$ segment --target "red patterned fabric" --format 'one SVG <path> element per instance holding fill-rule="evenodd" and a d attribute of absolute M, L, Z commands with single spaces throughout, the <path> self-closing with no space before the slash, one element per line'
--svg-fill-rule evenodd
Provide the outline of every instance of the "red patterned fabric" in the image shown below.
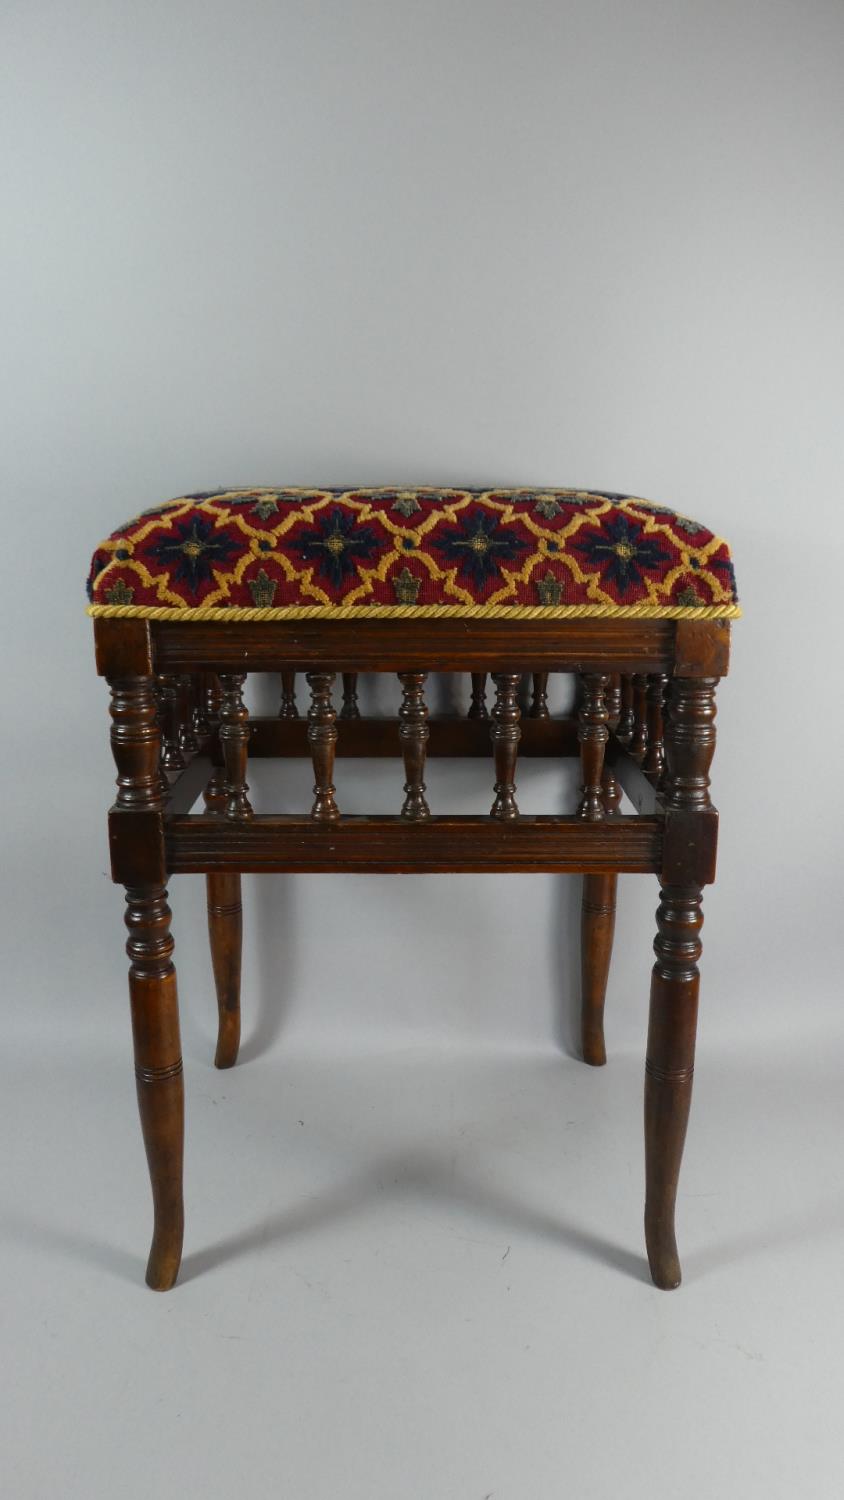
<path fill-rule="evenodd" d="M 739 613 L 728 544 L 699 522 L 645 500 L 608 493 L 559 489 L 453 489 L 416 487 L 368 489 L 236 489 L 181 497 L 145 512 L 115 530 L 93 555 L 88 587 L 91 613 L 186 618 L 237 618 L 237 610 L 272 618 L 331 615 L 341 609 L 363 616 L 400 614 L 567 615 L 683 615 L 695 611 L 728 618 Z"/>

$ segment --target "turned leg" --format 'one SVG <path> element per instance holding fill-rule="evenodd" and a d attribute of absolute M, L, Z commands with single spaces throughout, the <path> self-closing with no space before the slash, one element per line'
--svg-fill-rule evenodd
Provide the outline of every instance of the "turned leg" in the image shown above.
<path fill-rule="evenodd" d="M 152 677 L 147 674 L 110 679 L 111 744 L 117 771 L 116 805 L 111 814 L 113 867 L 126 887 L 130 995 L 138 1100 L 151 1180 L 154 1206 L 154 1232 L 146 1275 L 149 1285 L 163 1291 L 175 1282 L 181 1256 L 183 1229 L 182 1186 L 183 1094 L 175 968 L 172 962 L 173 943 L 165 888 L 150 874 L 144 884 L 127 871 L 138 864 L 160 870 L 163 881 L 164 850 L 146 835 L 140 860 L 130 838 L 135 813 L 143 815 L 138 827 L 148 829 L 150 815 L 159 814 L 164 800 L 159 767 L 161 732 Z"/>
<path fill-rule="evenodd" d="M 606 1064 L 606 1055 L 603 1024 L 605 1000 L 613 943 L 616 906 L 617 874 L 586 874 L 583 879 L 581 918 L 581 1015 L 582 1049 L 584 1061 L 594 1066 Z"/>
<path fill-rule="evenodd" d="M 645 1227 L 648 1258 L 654 1283 L 663 1290 L 679 1286 L 681 1275 L 674 1225 L 677 1189 L 691 1100 L 698 1002 L 701 912 L 701 894 L 698 887 L 668 887 L 661 889 L 661 903 L 657 913 L 658 935 L 655 944 L 657 959 L 652 974 L 645 1088 L 646 1196 Z"/>
<path fill-rule="evenodd" d="M 184 1219 L 182 1193 L 184 1106 L 176 979 L 167 892 L 161 885 L 126 889 L 128 934 L 127 951 L 131 961 L 129 982 L 138 1102 L 151 1182 L 154 1208 L 154 1231 L 146 1274 L 147 1285 L 157 1290 L 168 1290 L 176 1281 L 182 1253 Z"/>
<path fill-rule="evenodd" d="M 677 1287 L 682 1279 L 674 1223 L 678 1180 L 691 1102 L 698 1003 L 702 884 L 713 879 L 716 819 L 709 797 L 709 769 L 715 745 L 715 678 L 675 679 L 665 730 L 666 776 L 665 780 L 666 842 L 651 987 L 645 1090 L 646 1201 L 645 1228 L 648 1257 L 653 1280 L 662 1290 Z"/>
<path fill-rule="evenodd" d="M 581 1026 L 583 1059 L 589 1064 L 597 1066 L 605 1064 L 606 1058 L 603 1024 L 605 1000 L 613 945 L 618 877 L 616 873 L 585 874 L 583 881 L 581 912 Z M 603 767 L 601 797 L 607 816 L 612 816 L 617 810 L 622 797 L 622 790 L 610 765 L 605 762 Z"/>
<path fill-rule="evenodd" d="M 237 1059 L 240 1040 L 240 994 L 242 933 L 241 876 L 236 872 L 214 872 L 206 875 L 207 910 L 210 946 L 218 1008 L 218 1037 L 214 1065 L 221 1069 L 233 1066 Z"/>

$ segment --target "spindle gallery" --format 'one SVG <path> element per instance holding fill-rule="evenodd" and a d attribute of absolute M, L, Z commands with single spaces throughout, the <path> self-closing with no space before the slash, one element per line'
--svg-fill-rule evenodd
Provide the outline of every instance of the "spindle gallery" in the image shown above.
<path fill-rule="evenodd" d="M 204 873 L 219 1022 L 216 1065 L 234 1065 L 240 1038 L 241 874 L 245 872 L 544 872 L 582 875 L 582 1051 L 588 1064 L 605 1063 L 603 1011 L 612 946 L 618 873 L 652 874 L 661 882 L 645 1068 L 646 1247 L 653 1280 L 661 1288 L 677 1287 L 681 1274 L 675 1238 L 675 1202 L 692 1089 L 704 887 L 714 879 L 718 819 L 708 789 L 715 738 L 715 690 L 728 665 L 730 620 L 740 615 L 728 546 L 704 526 L 673 510 L 624 495 L 562 489 L 260 489 L 201 492 L 149 509 L 113 532 L 94 553 L 88 584 L 98 668 L 110 686 L 117 796 L 108 817 L 113 879 L 125 887 L 129 981 L 138 1100 L 152 1186 L 154 1227 L 146 1281 L 162 1291 L 177 1279 L 182 1251 L 183 1075 L 167 881 L 176 874 Z M 255 814 L 248 794 L 249 759 L 307 755 L 313 764 L 313 803 L 294 815 Z M 580 794 L 568 815 L 522 816 L 518 803 L 518 756 L 580 757 Z M 424 773 L 429 756 L 471 757 L 490 788 L 486 816 L 442 815 L 428 796 Z M 393 816 L 343 814 L 342 757 L 395 757 L 400 763 Z M 358 705 L 360 672 L 395 674 L 396 717 L 368 717 Z M 429 715 L 425 690 L 430 673 L 466 673 L 465 705 L 460 713 Z M 242 695 L 247 672 L 278 674 L 278 713 L 250 717 Z M 580 689 L 574 714 L 560 717 L 548 709 L 550 673 L 574 673 Z"/>

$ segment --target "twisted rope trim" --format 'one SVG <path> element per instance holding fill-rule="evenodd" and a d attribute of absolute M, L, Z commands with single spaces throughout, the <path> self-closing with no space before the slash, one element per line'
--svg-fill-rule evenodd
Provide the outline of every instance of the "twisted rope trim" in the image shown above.
<path fill-rule="evenodd" d="M 161 621 L 239 623 L 250 622 L 295 621 L 308 619 L 349 620 L 368 618 L 399 619 L 446 618 L 475 618 L 519 620 L 546 620 L 591 618 L 642 619 L 738 619 L 743 613 L 738 605 L 716 605 L 692 607 L 640 604 L 627 606 L 586 604 L 561 606 L 451 605 L 351 605 L 347 606 L 297 605 L 282 607 L 189 607 L 110 605 L 94 604 L 87 607 L 87 615 L 96 618 L 143 618 Z"/>

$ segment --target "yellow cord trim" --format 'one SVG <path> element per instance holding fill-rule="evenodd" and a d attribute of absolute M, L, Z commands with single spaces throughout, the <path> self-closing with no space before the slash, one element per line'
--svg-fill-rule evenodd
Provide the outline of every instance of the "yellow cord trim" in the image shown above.
<path fill-rule="evenodd" d="M 413 605 L 298 605 L 283 607 L 178 607 L 93 604 L 87 607 L 87 615 L 97 618 L 143 618 L 162 621 L 238 623 L 284 621 L 314 619 L 346 621 L 367 618 L 398 619 L 445 618 L 472 618 L 522 620 L 598 618 L 633 619 L 738 619 L 743 613 L 738 605 L 682 606 L 663 606 L 644 603 L 629 606 L 588 604 L 545 606 L 513 606 L 498 604 Z"/>

